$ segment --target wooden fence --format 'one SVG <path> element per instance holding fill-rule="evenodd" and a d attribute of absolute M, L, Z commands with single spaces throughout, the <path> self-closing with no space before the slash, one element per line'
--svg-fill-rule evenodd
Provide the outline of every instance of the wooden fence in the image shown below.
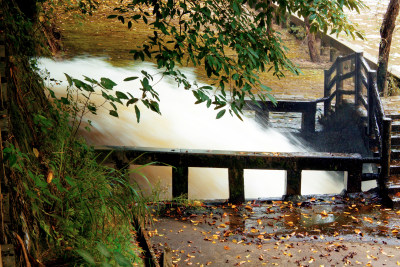
<path fill-rule="evenodd" d="M 106 163 L 113 163 L 116 167 L 120 169 L 131 164 L 143 165 L 152 162 L 155 166 L 160 165 L 165 166 L 166 164 L 173 166 L 172 175 L 172 196 L 176 197 L 188 194 L 188 167 L 194 167 L 217 168 L 228 168 L 229 190 L 229 202 L 242 202 L 245 200 L 244 187 L 244 169 L 283 170 L 287 172 L 286 187 L 285 196 L 289 197 L 292 196 L 301 195 L 301 179 L 303 170 L 344 171 L 348 171 L 348 176 L 346 184 L 346 188 L 348 192 L 361 192 L 362 170 L 363 158 L 358 154 L 322 153 L 299 152 L 293 153 L 283 153 L 261 152 L 206 150 L 169 149 L 155 148 L 131 147 L 118 147 L 105 146 L 94 148 L 100 154 L 99 159 Z"/>
<path fill-rule="evenodd" d="M 131 164 L 143 165 L 151 162 L 155 165 L 172 165 L 172 197 L 188 196 L 188 168 L 193 167 L 218 168 L 227 168 L 229 183 L 229 202 L 241 202 L 245 201 L 244 180 L 244 169 L 284 170 L 287 174 L 285 197 L 301 195 L 301 179 L 303 170 L 347 171 L 346 191 L 351 192 L 361 192 L 361 182 L 366 180 L 379 179 L 380 184 L 389 175 L 390 161 L 390 138 L 391 120 L 385 117 L 382 105 L 376 85 L 376 72 L 370 69 L 361 52 L 343 57 L 338 57 L 330 69 L 325 71 L 324 98 L 313 101 L 280 101 L 275 105 L 270 102 L 259 103 L 261 107 L 257 112 L 269 113 L 269 111 L 302 112 L 302 129 L 306 131 L 315 131 L 315 123 L 316 103 L 324 102 L 324 114 L 328 115 L 332 111 L 332 101 L 336 96 L 335 110 L 340 109 L 344 95 L 354 95 L 355 106 L 364 108 L 367 113 L 367 133 L 379 148 L 379 157 L 371 158 L 363 158 L 358 154 L 324 153 L 299 152 L 294 153 L 251 152 L 208 150 L 176 149 L 132 147 L 114 147 L 110 146 L 96 147 L 95 150 L 100 154 L 99 159 L 104 159 L 105 163 L 114 163 L 120 169 Z M 380 175 L 362 173 L 362 163 L 377 163 L 382 165 Z M 343 81 L 354 78 L 354 90 L 344 90 Z M 249 100 L 249 106 L 257 106 Z M 344 73 L 346 63 L 348 72 Z"/>
<path fill-rule="evenodd" d="M 376 71 L 371 69 L 363 56 L 363 52 L 359 52 L 342 57 L 340 55 L 331 67 L 324 72 L 324 98 L 317 100 L 317 102 L 324 102 L 324 114 L 325 116 L 332 112 L 332 101 L 336 96 L 335 107 L 337 111 L 343 103 L 343 95 L 354 95 L 354 103 L 357 108 L 365 109 L 367 115 L 367 120 L 366 131 L 371 141 L 372 145 L 377 147 L 379 154 L 379 162 L 381 165 L 380 182 L 388 177 L 390 173 L 390 147 L 391 119 L 386 117 L 384 111 L 382 103 L 379 94 L 376 81 Z M 352 78 L 354 81 L 354 90 L 344 90 L 344 81 Z M 345 64 L 347 67 L 347 72 L 345 72 Z M 335 87 L 335 90 L 331 90 Z"/>

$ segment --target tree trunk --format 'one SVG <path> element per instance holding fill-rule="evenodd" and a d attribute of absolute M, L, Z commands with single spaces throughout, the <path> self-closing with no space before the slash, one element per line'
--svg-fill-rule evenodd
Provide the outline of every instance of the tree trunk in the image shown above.
<path fill-rule="evenodd" d="M 379 92 L 383 92 L 384 95 L 387 95 L 387 73 L 389 56 L 390 52 L 390 48 L 392 40 L 392 36 L 395 26 L 396 19 L 399 13 L 399 6 L 400 0 L 390 0 L 387 10 L 384 17 L 380 31 L 381 39 L 379 49 L 378 67 L 377 74 L 377 84 Z"/>
<path fill-rule="evenodd" d="M 310 58 L 312 62 L 321 62 L 319 51 L 317 47 L 316 37 L 315 34 L 310 32 L 311 25 L 310 24 L 308 17 L 306 17 L 305 20 L 305 24 L 307 37 L 307 41 L 308 45 Z"/>

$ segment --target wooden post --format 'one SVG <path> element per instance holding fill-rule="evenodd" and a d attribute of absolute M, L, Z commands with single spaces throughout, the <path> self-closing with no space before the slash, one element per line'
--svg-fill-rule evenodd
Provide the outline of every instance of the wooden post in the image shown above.
<path fill-rule="evenodd" d="M 347 181 L 346 184 L 346 189 L 348 193 L 354 193 L 361 192 L 362 176 L 362 162 L 361 160 L 357 160 L 352 167 L 348 169 Z"/>
<path fill-rule="evenodd" d="M 381 171 L 378 183 L 378 186 L 382 189 L 387 179 L 390 175 L 391 152 L 391 134 L 392 122 L 390 118 L 383 117 L 382 128 L 382 150 L 381 161 L 382 159 L 381 167 Z"/>
<path fill-rule="evenodd" d="M 187 166 L 181 167 L 183 166 L 179 166 L 177 167 L 173 167 L 172 172 L 172 196 L 173 198 L 185 196 L 186 200 L 188 197 L 188 168 Z"/>
<path fill-rule="evenodd" d="M 324 70 L 324 98 L 329 97 L 331 93 L 331 91 L 328 87 L 330 80 L 330 75 L 328 75 L 328 70 Z M 324 103 L 324 116 L 328 116 L 331 110 L 331 101 L 327 100 L 325 100 Z"/>
<path fill-rule="evenodd" d="M 315 125 L 316 107 L 316 103 L 314 102 L 315 103 L 310 103 L 310 105 L 308 105 L 306 111 L 305 110 L 302 114 L 302 118 L 301 127 L 302 131 L 309 132 L 315 132 Z"/>
<path fill-rule="evenodd" d="M 115 152 L 114 157 L 115 165 L 115 169 L 121 172 L 125 177 L 128 173 L 129 169 L 129 162 L 124 152 L 122 151 L 117 151 L 119 152 Z M 127 177 L 124 178 L 128 179 Z"/>
<path fill-rule="evenodd" d="M 244 186 L 244 169 L 240 166 L 231 165 L 233 166 L 228 170 L 229 180 L 229 202 L 232 203 L 241 203 L 245 201 Z"/>
<path fill-rule="evenodd" d="M 343 65 L 342 56 L 338 56 L 336 63 L 337 63 L 336 67 L 336 97 L 335 110 L 337 111 L 339 106 L 342 104 L 343 100 L 343 93 L 342 95 L 343 87 L 343 82 L 342 78 L 343 72 Z"/>
<path fill-rule="evenodd" d="M 356 52 L 355 57 L 355 74 L 354 78 L 355 88 L 355 106 L 358 107 L 361 103 L 360 99 L 361 95 L 361 90 L 362 86 L 361 81 L 361 59 L 363 56 L 363 52 Z"/>
<path fill-rule="evenodd" d="M 368 83 L 368 90 L 367 94 L 368 100 L 368 126 L 367 133 L 369 137 L 373 134 L 373 130 L 375 126 L 374 119 L 375 102 L 373 89 L 374 91 L 374 83 L 376 75 L 376 71 L 369 71 L 367 75 L 368 75 L 367 79 Z"/>
<path fill-rule="evenodd" d="M 287 170 L 286 185 L 286 197 L 301 195 L 301 173 L 302 171 L 296 168 L 291 169 Z"/>

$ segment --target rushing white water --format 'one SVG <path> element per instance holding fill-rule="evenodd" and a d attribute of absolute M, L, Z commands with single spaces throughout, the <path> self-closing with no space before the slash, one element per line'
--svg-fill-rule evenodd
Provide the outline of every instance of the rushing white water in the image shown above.
<path fill-rule="evenodd" d="M 190 92 L 177 87 L 176 83 L 166 77 L 156 85 L 161 99 L 160 105 L 162 116 L 141 107 L 141 122 L 137 123 L 134 110 L 123 106 L 118 106 L 119 118 L 115 118 L 109 115 L 107 110 L 99 111 L 97 116 L 89 115 L 84 119 L 92 121 L 93 129 L 89 134 L 82 132 L 90 143 L 100 145 L 115 145 L 172 148 L 209 149 L 245 151 L 288 152 L 307 151 L 294 141 L 271 129 L 263 129 L 251 119 L 246 118 L 242 121 L 229 115 L 225 115 L 222 119 L 216 120 L 216 111 L 207 108 L 203 105 L 194 105 L 195 99 Z M 99 80 L 101 76 L 109 78 L 118 84 L 118 90 L 138 95 L 139 81 L 123 82 L 124 78 L 132 76 L 141 76 L 140 70 L 145 69 L 150 73 L 155 73 L 156 69 L 149 63 L 136 63 L 128 67 L 114 67 L 100 58 L 76 58 L 72 60 L 56 62 L 50 59 L 41 59 L 39 65 L 46 68 L 53 79 L 65 81 L 53 87 L 57 94 L 64 94 L 67 84 L 64 73 L 81 80 L 83 75 Z M 228 186 L 227 169 L 189 168 L 189 197 L 205 199 L 228 199 Z M 275 171 L 245 170 L 245 192 L 246 198 L 268 197 L 281 197 L 284 193 L 285 171 Z M 339 193 L 343 188 L 343 177 L 335 173 L 319 172 L 307 172 L 302 183 L 302 194 L 319 193 Z M 153 167 L 146 171 L 147 178 L 155 185 L 158 180 L 162 187 L 168 187 L 171 182 L 171 167 Z M 192 70 L 186 69 L 186 75 L 193 81 L 196 77 Z M 169 189 L 166 196 L 170 195 Z"/>

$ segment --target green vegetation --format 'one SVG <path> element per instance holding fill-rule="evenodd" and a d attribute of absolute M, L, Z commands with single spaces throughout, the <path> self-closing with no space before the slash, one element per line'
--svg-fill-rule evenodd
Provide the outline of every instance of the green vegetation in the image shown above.
<path fill-rule="evenodd" d="M 51 113 L 55 115 L 55 119 L 51 119 L 42 114 L 34 114 L 35 128 L 45 135 L 41 149 L 33 149 L 33 153 L 22 153 L 11 144 L 3 151 L 15 178 L 19 178 L 20 182 L 18 190 L 20 195 L 29 206 L 33 217 L 31 223 L 24 226 L 31 231 L 42 233 L 37 236 L 31 236 L 34 250 L 45 255 L 40 261 L 57 260 L 64 262 L 80 262 L 77 253 L 89 261 L 119 263 L 122 267 L 124 261 L 137 262 L 139 249 L 134 247 L 134 233 L 132 223 L 145 218 L 147 214 L 146 199 L 142 197 L 139 191 L 131 186 L 124 171 L 119 171 L 105 166 L 97 162 L 96 156 L 90 147 L 76 135 L 82 109 L 77 107 L 75 99 L 71 99 L 73 94 L 69 92 L 68 97 L 60 100 L 53 98 L 54 105 Z"/>
<path fill-rule="evenodd" d="M 99 162 L 93 150 L 77 133 L 85 112 L 98 108 L 88 102 L 79 100 L 81 86 L 69 87 L 67 97 L 56 98 L 52 91 L 47 91 L 42 80 L 36 72 L 35 61 L 30 58 L 43 48 L 37 46 L 40 41 L 37 36 L 27 35 L 28 30 L 36 32 L 37 27 L 25 17 L 16 6 L 10 5 L 6 11 L 7 41 L 10 45 L 8 51 L 12 56 L 8 65 L 10 72 L 10 79 L 7 104 L 10 117 L 10 135 L 2 152 L 5 162 L 8 166 L 6 184 L 10 190 L 12 207 L 11 214 L 13 223 L 8 234 L 8 239 L 15 240 L 16 235 L 24 239 L 23 244 L 27 252 L 21 259 L 51 266 L 67 263 L 72 266 L 77 265 L 123 266 L 142 265 L 141 250 L 135 242 L 135 228 L 145 222 L 149 215 L 147 206 L 148 198 L 143 197 L 139 189 L 130 183 L 128 176 L 130 171 L 125 169 L 117 170 L 106 166 Z M 111 82 L 103 79 L 99 84 L 109 88 Z M 21 255 L 25 254 L 20 250 Z"/>
<path fill-rule="evenodd" d="M 89 98 L 94 86 L 100 86 L 103 90 L 103 96 L 113 108 L 109 113 L 114 116 L 118 115 L 114 102 L 121 103 L 123 98 L 127 105 L 134 105 L 138 121 L 141 114 L 135 103 L 141 101 L 147 108 L 160 113 L 158 105 L 159 97 L 153 86 L 158 80 L 146 72 L 141 82 L 142 97 L 138 98 L 118 92 L 113 95 L 107 92 L 113 89 L 115 83 L 105 77 L 100 82 L 87 78 L 83 81 L 68 77 L 71 92 L 64 98 L 57 99 L 51 91 L 47 96 L 42 80 L 36 73 L 31 57 L 45 50 L 47 46 L 39 42 L 40 18 L 35 10 L 27 9 L 26 2 L 36 5 L 36 1 L 22 1 L 17 4 L 8 0 L 5 14 L 10 60 L 8 68 L 10 81 L 8 93 L 8 106 L 11 134 L 3 153 L 9 168 L 6 184 L 11 191 L 13 232 L 24 237 L 31 260 L 50 265 L 55 265 L 67 262 L 71 265 L 81 265 L 126 266 L 140 262 L 138 256 L 140 250 L 132 247 L 134 236 L 132 223 L 141 224 L 147 217 L 147 200 L 126 180 L 126 172 L 107 167 L 98 162 L 93 151 L 77 134 L 84 112 L 96 112 L 97 108 L 88 101 L 80 102 L 75 98 L 76 92 L 83 92 Z M 264 2 L 240 0 L 202 1 L 134 1 L 115 9 L 121 14 L 112 16 L 131 28 L 135 21 L 141 20 L 153 29 L 153 34 L 148 40 L 131 51 L 135 59 L 155 58 L 161 77 L 170 76 L 187 90 L 192 90 L 198 104 L 202 103 L 220 110 L 216 118 L 222 117 L 228 111 L 233 115 L 240 116 L 245 97 L 267 99 L 274 99 L 270 92 L 270 88 L 261 83 L 258 73 L 270 70 L 278 77 L 283 77 L 285 69 L 297 74 L 298 70 L 286 56 L 286 50 L 279 35 L 272 27 L 272 17 L 278 18 L 286 12 L 296 12 L 313 20 L 311 30 L 334 28 L 333 32 L 343 31 L 353 36 L 355 30 L 343 15 L 343 7 L 357 10 L 363 4 L 357 0 L 335 1 L 323 0 L 310 4 L 295 0 L 279 2 L 281 7 L 277 8 Z M 200 87 L 188 81 L 178 67 L 188 65 L 203 66 L 206 74 L 218 91 L 209 85 Z M 79 1 L 78 7 L 85 13 L 91 13 L 94 2 L 88 1 L 88 6 Z M 138 77 L 129 77 L 125 80 L 132 80 Z"/>
<path fill-rule="evenodd" d="M 272 71 L 276 77 L 284 77 L 284 70 L 288 70 L 298 75 L 299 71 L 286 56 L 287 49 L 284 45 L 278 33 L 274 31 L 272 25 L 274 17 L 277 22 L 288 14 L 295 13 L 310 21 L 310 32 L 316 32 L 320 30 L 327 32 L 330 27 L 332 33 L 344 32 L 348 35 L 363 37 L 346 18 L 343 12 L 344 8 L 357 11 L 364 6 L 362 2 L 357 0 L 337 1 L 299 1 L 295 0 L 275 1 L 238 0 L 230 1 L 224 0 L 193 1 L 164 1 L 132 0 L 115 9 L 120 14 L 110 15 L 109 19 L 115 19 L 127 24 L 127 28 L 132 28 L 135 22 L 142 21 L 150 26 L 153 30 L 153 34 L 149 36 L 147 41 L 130 51 L 135 59 L 144 60 L 148 58 L 155 58 L 162 77 L 167 75 L 172 77 L 187 90 L 192 90 L 197 104 L 204 103 L 209 107 L 220 109 L 217 118 L 221 117 L 228 111 L 233 115 L 240 117 L 245 97 L 254 100 L 258 98 L 264 101 L 268 98 L 274 101 L 270 88 L 261 82 L 259 76 L 259 72 Z M 190 82 L 176 67 L 191 63 L 194 66 L 203 66 L 208 77 L 213 80 L 213 87 L 209 86 L 198 87 Z M 146 77 L 142 81 L 143 101 L 159 101 L 157 93 Z M 233 51 L 233 55 L 226 52 Z"/>

